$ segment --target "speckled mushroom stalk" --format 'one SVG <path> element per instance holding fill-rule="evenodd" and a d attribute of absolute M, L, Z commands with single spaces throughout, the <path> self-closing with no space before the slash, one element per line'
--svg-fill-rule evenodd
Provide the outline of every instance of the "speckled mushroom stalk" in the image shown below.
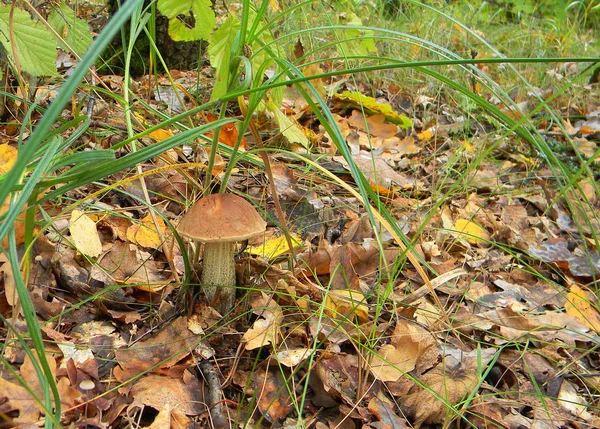
<path fill-rule="evenodd" d="M 211 304 L 222 313 L 219 309 L 225 310 L 233 308 L 235 300 L 236 274 L 235 271 L 235 242 L 220 242 L 208 243 L 204 243 L 204 253 L 201 279 L 206 297 Z"/>

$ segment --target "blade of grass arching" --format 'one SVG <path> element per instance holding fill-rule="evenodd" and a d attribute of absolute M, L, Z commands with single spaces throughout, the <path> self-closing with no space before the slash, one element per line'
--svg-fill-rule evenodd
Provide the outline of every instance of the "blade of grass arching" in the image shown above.
<path fill-rule="evenodd" d="M 363 66 L 350 69 L 335 70 L 309 76 L 291 76 L 289 80 L 281 81 L 277 81 L 273 78 L 266 82 L 263 86 L 242 90 L 229 92 L 215 101 L 230 101 L 240 96 L 244 96 L 256 92 L 286 86 L 294 86 L 295 84 L 308 82 L 312 80 L 318 80 L 355 73 L 369 73 L 377 71 L 386 70 L 417 67 L 473 64 L 536 63 L 564 63 L 569 62 L 592 63 L 598 62 L 598 58 L 593 57 L 559 58 L 551 57 L 553 58 L 497 58 L 446 60 L 430 60 L 406 62 L 397 61 L 396 63 L 388 64 L 380 64 L 369 66 Z M 353 59 L 365 59 L 372 60 L 373 57 L 354 56 Z"/>
<path fill-rule="evenodd" d="M 7 215 L 0 227 L 0 234 L 9 234 L 9 260 L 13 274 L 15 286 L 33 344 L 38 356 L 38 360 L 32 359 L 44 396 L 45 406 L 48 410 L 52 410 L 52 404 L 50 394 L 51 390 L 55 405 L 55 418 L 45 420 L 45 428 L 51 428 L 53 420 L 60 422 L 60 399 L 55 381 L 47 361 L 43 342 L 34 307 L 26 285 L 21 274 L 20 265 L 24 265 L 29 269 L 28 259 L 31 254 L 26 251 L 20 264 L 16 249 L 15 232 L 13 225 L 16 218 Z M 11 207 L 20 203 L 22 208 L 31 196 L 35 200 L 36 196 L 32 195 L 38 181 L 47 170 L 61 143 L 61 138 L 54 137 L 49 144 L 48 149 L 38 164 L 18 196 L 11 203 Z M 34 211 L 30 211 L 27 217 L 30 223 L 26 225 L 26 241 L 28 231 L 30 240 L 33 227 L 32 216 Z"/>
<path fill-rule="evenodd" d="M 62 86 L 56 98 L 42 117 L 25 145 L 20 146 L 17 160 L 11 170 L 4 175 L 3 186 L 0 187 L 0 202 L 5 201 L 7 197 L 21 181 L 27 166 L 33 159 L 39 147 L 46 139 L 55 121 L 62 112 L 63 108 L 70 100 L 72 95 L 94 61 L 108 45 L 118 30 L 124 23 L 134 9 L 142 0 L 130 0 L 125 3 L 108 23 L 79 63 L 72 74 Z M 27 199 L 20 199 L 18 204 L 11 205 L 5 217 L 6 223 L 13 224 L 7 219 L 15 219 L 22 209 Z M 6 234 L 6 228 L 0 226 L 0 241 Z"/>
<path fill-rule="evenodd" d="M 51 391 L 54 399 L 54 416 L 48 415 L 44 425 L 45 429 L 50 429 L 60 424 L 61 408 L 60 398 L 55 380 L 47 360 L 45 353 L 45 349 L 35 309 L 32 302 L 27 288 L 20 274 L 19 260 L 17 249 L 14 229 L 10 229 L 9 233 L 8 248 L 9 260 L 14 277 L 16 289 L 31 338 L 32 342 L 37 354 L 37 360 L 31 355 L 32 363 L 36 371 L 40 384 L 44 401 L 44 407 L 47 411 L 53 409 L 52 399 L 50 393 Z"/>
<path fill-rule="evenodd" d="M 218 120 L 183 132 L 124 156 L 114 161 L 100 163 L 92 171 L 83 171 L 69 182 L 48 193 L 40 199 L 40 202 L 46 201 L 59 196 L 68 191 L 91 183 L 123 170 L 133 167 L 138 164 L 163 153 L 172 148 L 193 140 L 209 131 L 213 130 L 217 127 L 233 122 L 232 118 L 222 120 Z M 44 187 L 63 183 L 63 178 L 60 176 L 54 179 L 43 182 Z"/>
<path fill-rule="evenodd" d="M 441 303 L 423 267 L 425 263 L 415 250 L 405 235 L 381 202 L 377 193 L 373 190 L 365 177 L 353 160 L 350 151 L 349 146 L 345 144 L 345 140 L 331 112 L 315 87 L 307 81 L 306 86 L 310 92 L 310 96 L 300 84 L 297 88 L 311 108 L 313 112 L 332 139 L 337 149 L 341 153 L 348 164 L 352 175 L 359 189 L 360 199 L 364 204 L 367 213 L 372 224 L 375 225 L 375 210 L 382 214 L 386 228 L 390 228 L 389 233 L 393 232 L 398 239 L 398 245 L 402 246 L 407 256 L 413 264 L 424 282 L 430 289 L 432 297 L 438 306 L 444 320 L 448 322 L 447 316 Z M 289 71 L 292 76 L 303 76 L 301 71 L 287 61 L 280 60 Z M 380 234 L 376 234 L 379 249 L 383 249 Z M 369 201 L 373 201 L 374 205 L 372 207 Z"/>

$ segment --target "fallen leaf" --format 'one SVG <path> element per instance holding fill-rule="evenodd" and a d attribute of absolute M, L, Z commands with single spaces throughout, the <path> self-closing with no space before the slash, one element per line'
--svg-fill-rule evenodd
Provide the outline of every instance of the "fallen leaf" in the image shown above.
<path fill-rule="evenodd" d="M 273 259 L 277 258 L 289 252 L 288 242 L 286 237 L 284 235 L 272 238 L 264 242 L 263 244 L 246 248 L 245 252 L 252 255 L 260 256 L 264 258 Z M 291 239 L 295 249 L 301 248 L 302 242 L 300 237 L 296 234 L 292 234 Z"/>
<path fill-rule="evenodd" d="M 174 134 L 172 130 L 166 129 L 158 129 L 148 134 L 148 136 L 157 142 L 159 142 L 167 139 L 174 136 Z"/>
<path fill-rule="evenodd" d="M 219 142 L 231 147 L 235 146 L 239 137 L 239 134 L 236 123 L 227 123 L 221 127 L 219 138 Z M 209 123 L 220 119 L 215 115 L 207 112 L 206 116 Z M 246 140 L 245 136 L 242 136 L 241 141 L 239 147 L 245 150 L 246 146 Z M 213 135 L 211 131 L 205 134 L 212 138 Z"/>
<path fill-rule="evenodd" d="M 565 305 L 565 310 L 566 314 L 575 317 L 583 324 L 596 332 L 600 332 L 600 315 L 598 311 L 598 303 L 593 294 L 583 289 L 576 285 L 572 285 L 568 294 L 567 295 L 567 302 Z"/>
<path fill-rule="evenodd" d="M 285 379 L 277 365 L 267 365 L 269 366 L 262 365 L 253 375 L 254 387 L 258 397 L 257 405 L 262 415 L 271 423 L 279 424 L 288 416 L 292 409 L 291 400 L 289 394 L 289 381 Z"/>
<path fill-rule="evenodd" d="M 356 107 L 360 107 L 374 113 L 382 113 L 388 120 L 402 128 L 409 128 L 414 124 L 409 118 L 394 111 L 390 105 L 386 103 L 380 103 L 372 97 L 366 96 L 358 92 L 345 91 L 335 97 L 342 101 L 347 102 Z"/>
<path fill-rule="evenodd" d="M 281 351 L 276 354 L 276 358 L 278 362 L 287 367 L 291 367 L 296 366 L 308 358 L 314 349 L 309 348 L 299 348 L 297 349 L 285 350 Z"/>
<path fill-rule="evenodd" d="M 18 152 L 17 148 L 5 143 L 6 144 L 0 144 L 0 175 L 4 174 L 11 170 L 17 160 Z"/>
<path fill-rule="evenodd" d="M 344 290 L 336 289 L 330 291 L 327 295 L 325 305 L 326 313 L 333 319 L 354 320 L 355 315 L 359 323 L 365 323 L 369 320 L 368 309 L 364 295 L 360 291 L 354 290 Z"/>
<path fill-rule="evenodd" d="M 413 386 L 401 401 L 403 411 L 414 420 L 414 427 L 418 429 L 423 423 L 432 424 L 439 424 L 445 421 L 450 421 L 458 417 L 449 410 L 448 405 L 456 405 L 477 386 L 479 379 L 477 359 L 471 359 L 463 363 L 457 363 L 451 368 L 444 363 L 440 364 L 419 378 L 420 383 Z"/>
<path fill-rule="evenodd" d="M 278 344 L 280 340 L 280 329 L 283 318 L 283 313 L 281 308 L 272 298 L 261 292 L 261 296 L 251 302 L 254 313 L 260 316 L 249 330 L 244 334 L 242 339 L 245 343 L 245 349 L 252 350 L 270 344 L 274 346 Z"/>
<path fill-rule="evenodd" d="M 362 131 L 364 131 L 368 134 L 383 138 L 393 138 L 398 132 L 398 126 L 393 124 L 385 123 L 386 118 L 383 113 L 379 113 L 366 117 L 358 110 L 353 110 L 351 115 L 348 119 L 348 123 L 353 126 Z"/>
<path fill-rule="evenodd" d="M 491 240 L 490 239 L 489 233 L 483 228 L 474 222 L 466 219 L 458 218 L 454 223 L 454 230 L 458 232 L 459 237 L 464 238 L 471 244 L 478 244 L 484 242 Z"/>
<path fill-rule="evenodd" d="M 72 240 L 75 247 L 79 252 L 86 256 L 95 257 L 99 256 L 102 252 L 102 244 L 99 237 L 95 222 L 90 219 L 86 214 L 78 210 L 73 210 L 70 217 L 70 231 Z"/>
<path fill-rule="evenodd" d="M 437 347 L 437 342 L 431 333 L 416 323 L 409 320 L 398 319 L 391 338 L 391 343 L 383 346 L 378 349 L 374 355 L 371 363 L 370 370 L 374 377 L 382 381 L 397 381 L 405 374 L 416 368 L 419 375 L 437 363 L 439 354 Z"/>
<path fill-rule="evenodd" d="M 162 243 L 160 234 L 156 230 L 156 226 L 151 215 L 149 214 L 139 221 L 139 223 L 132 224 L 127 230 L 127 239 L 131 242 L 140 246 L 154 249 L 158 249 Z M 156 215 L 156 220 L 161 234 L 164 234 L 166 228 L 162 217 Z"/>
<path fill-rule="evenodd" d="M 409 427 L 405 419 L 399 417 L 393 410 L 393 406 L 386 399 L 385 401 L 379 398 L 375 397 L 369 401 L 367 408 L 376 417 L 379 422 L 376 426 L 372 424 L 367 426 L 379 429 L 408 429 Z"/>
<path fill-rule="evenodd" d="M 124 382 L 147 371 L 157 371 L 170 368 L 187 355 L 196 346 L 197 340 L 196 336 L 187 328 L 187 322 L 184 317 L 180 317 L 173 322 L 167 325 L 153 337 L 141 341 L 130 347 L 116 351 L 116 359 L 120 366 L 114 369 L 114 374 L 118 381 Z"/>

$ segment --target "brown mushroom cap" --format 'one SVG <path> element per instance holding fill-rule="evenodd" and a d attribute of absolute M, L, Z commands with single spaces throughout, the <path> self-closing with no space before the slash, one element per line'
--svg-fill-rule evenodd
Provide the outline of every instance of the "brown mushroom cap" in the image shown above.
<path fill-rule="evenodd" d="M 245 199 L 236 195 L 219 193 L 210 195 L 197 201 L 184 216 L 177 229 L 180 234 L 194 241 L 207 242 L 218 242 L 241 241 L 251 238 L 264 232 L 266 228 L 266 223 L 252 205 Z"/>

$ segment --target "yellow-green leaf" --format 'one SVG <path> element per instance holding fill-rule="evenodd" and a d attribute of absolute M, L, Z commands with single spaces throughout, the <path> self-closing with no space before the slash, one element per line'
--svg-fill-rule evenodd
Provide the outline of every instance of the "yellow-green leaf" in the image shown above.
<path fill-rule="evenodd" d="M 394 111 L 390 105 L 386 103 L 381 103 L 372 97 L 367 96 L 358 92 L 345 91 L 335 97 L 339 100 L 348 103 L 352 106 L 364 108 L 367 112 L 374 113 L 380 113 L 384 114 L 386 119 L 391 122 L 396 124 L 402 128 L 410 128 L 413 124 L 411 119 Z"/>

